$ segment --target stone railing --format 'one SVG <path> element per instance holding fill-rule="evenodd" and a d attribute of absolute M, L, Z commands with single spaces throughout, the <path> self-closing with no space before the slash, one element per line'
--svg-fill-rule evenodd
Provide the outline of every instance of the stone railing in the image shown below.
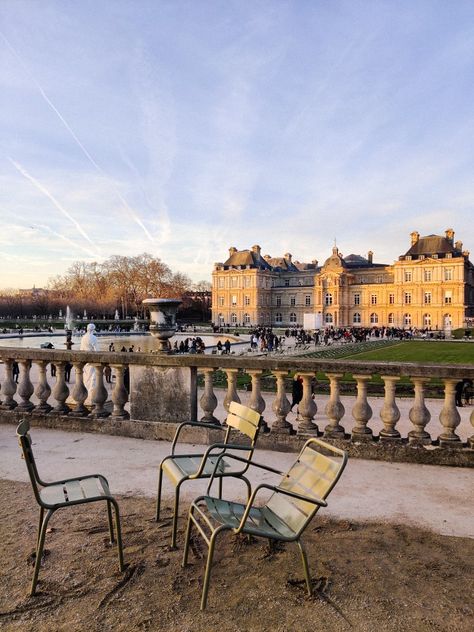
<path fill-rule="evenodd" d="M 474 365 L 447 365 L 319 360 L 287 357 L 267 358 L 192 355 L 186 356 L 2 348 L 0 352 L 0 421 L 14 423 L 24 415 L 30 416 L 33 424 L 118 434 L 147 438 L 170 439 L 178 422 L 185 420 L 201 420 L 209 423 L 209 430 L 189 431 L 188 441 L 213 442 L 216 437 L 216 410 L 223 392 L 214 386 L 213 375 L 218 368 L 225 373 L 227 384 L 222 404 L 226 410 L 231 401 L 240 401 L 237 385 L 237 375 L 243 371 L 250 376 L 252 389 L 245 403 L 263 415 L 267 426 L 259 441 L 259 447 L 288 450 L 297 449 L 308 436 L 322 436 L 335 444 L 346 448 L 351 455 L 369 458 L 474 466 L 474 434 L 463 441 L 457 433 L 460 417 L 455 401 L 455 385 L 462 378 L 474 379 Z M 425 428 L 432 416 L 425 400 L 426 385 L 433 378 L 438 378 L 443 384 L 444 399 L 438 415 L 439 433 L 431 437 Z M 409 378 L 414 388 L 414 397 L 410 401 L 408 414 L 410 429 L 403 436 L 397 426 L 401 415 L 395 395 L 397 383 L 402 376 Z M 299 406 L 300 420 L 296 428 L 288 419 L 290 404 L 286 390 L 286 379 L 290 371 L 297 371 L 303 379 L 303 396 Z M 384 400 L 379 414 L 384 428 L 375 433 L 370 424 L 373 413 L 367 393 L 368 384 L 374 374 L 380 376 L 384 386 Z M 329 398 L 324 408 L 325 422 L 318 427 L 315 418 L 318 408 L 318 396 L 313 398 L 312 381 L 317 372 L 323 372 L 329 380 Z M 340 383 L 345 373 L 351 373 L 357 388 L 349 417 L 340 395 Z M 92 393 L 88 394 L 83 378 L 84 366 L 88 363 L 96 368 L 96 383 Z M 263 398 L 261 388 L 262 376 L 269 373 L 274 377 L 275 392 Z M 104 383 L 105 367 L 112 368 L 114 380 L 109 389 Z M 51 363 L 57 368 L 55 380 L 48 377 Z M 66 383 L 66 370 L 72 368 L 71 384 Z M 203 377 L 203 388 L 198 392 L 198 374 Z M 16 363 L 19 367 L 18 384 L 13 369 Z M 270 396 L 271 412 L 265 407 Z M 474 426 L 474 409 L 469 422 Z"/>

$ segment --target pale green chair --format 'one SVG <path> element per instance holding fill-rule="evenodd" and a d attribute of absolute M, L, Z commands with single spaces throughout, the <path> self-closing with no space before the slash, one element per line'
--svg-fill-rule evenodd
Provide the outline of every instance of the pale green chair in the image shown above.
<path fill-rule="evenodd" d="M 160 514 L 162 491 L 163 473 L 175 487 L 171 546 L 176 547 L 177 526 L 179 507 L 180 487 L 186 481 L 209 478 L 213 475 L 219 482 L 219 497 L 222 493 L 222 478 L 230 476 L 241 478 L 245 482 L 249 496 L 251 489 L 250 483 L 244 475 L 247 470 L 254 451 L 261 423 L 261 415 L 252 409 L 235 402 L 231 402 L 229 408 L 225 426 L 210 426 L 214 429 L 221 430 L 224 434 L 223 440 L 208 447 L 204 453 L 177 454 L 176 449 L 181 431 L 186 427 L 203 427 L 209 429 L 210 424 L 201 422 L 185 422 L 179 425 L 176 432 L 172 443 L 171 454 L 164 458 L 159 467 L 158 488 L 156 511 L 156 521 L 160 520 Z M 226 458 L 235 450 L 242 451 L 245 457 L 242 461 L 242 465 L 237 467 Z M 241 434 L 236 437 L 230 436 L 234 429 Z"/>
<path fill-rule="evenodd" d="M 39 475 L 33 453 L 31 438 L 29 434 L 29 421 L 23 420 L 17 427 L 17 434 L 36 500 L 40 507 L 39 525 L 36 546 L 36 555 L 34 571 L 30 595 L 35 595 L 48 523 L 54 512 L 60 509 L 93 502 L 106 501 L 110 536 L 111 543 L 115 542 L 112 518 L 112 505 L 114 509 L 118 549 L 119 567 L 120 571 L 124 571 L 123 551 L 121 533 L 119 508 L 115 498 L 111 495 L 107 480 L 99 474 L 84 476 L 61 480 L 49 483 L 42 481 Z M 46 517 L 44 514 L 47 509 Z"/>
<path fill-rule="evenodd" d="M 312 595 L 312 586 L 306 552 L 300 538 L 319 509 L 328 505 L 325 500 L 339 479 L 347 463 L 347 453 L 316 438 L 311 438 L 306 442 L 297 459 L 286 474 L 271 467 L 254 462 L 250 466 L 283 475 L 278 486 L 261 483 L 253 491 L 247 503 L 243 504 L 208 496 L 215 477 L 211 477 L 206 495 L 198 497 L 190 506 L 184 549 L 183 566 L 187 565 L 191 528 L 195 526 L 208 546 L 208 553 L 201 600 L 201 611 L 206 607 L 213 556 L 217 537 L 223 531 L 232 530 L 234 534 L 242 533 L 278 541 L 295 542 L 300 550 L 308 593 Z M 256 506 L 255 501 L 261 489 L 273 492 L 264 504 Z M 245 459 L 236 455 L 228 457 L 245 463 Z M 215 470 L 219 471 L 220 459 L 217 460 Z"/>

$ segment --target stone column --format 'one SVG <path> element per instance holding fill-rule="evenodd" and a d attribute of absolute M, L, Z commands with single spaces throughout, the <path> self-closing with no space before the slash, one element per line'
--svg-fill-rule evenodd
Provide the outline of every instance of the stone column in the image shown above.
<path fill-rule="evenodd" d="M 314 373 L 307 373 L 301 372 L 299 374 L 303 381 L 303 395 L 299 405 L 299 412 L 302 419 L 298 425 L 298 434 L 316 436 L 318 435 L 318 425 L 312 421 L 317 412 L 317 406 L 312 397 L 311 386 L 311 382 L 314 377 Z"/>
<path fill-rule="evenodd" d="M 287 371 L 272 371 L 276 378 L 277 386 L 277 391 L 275 399 L 272 405 L 272 409 L 276 416 L 276 419 L 273 424 L 271 430 L 274 432 L 289 434 L 294 434 L 293 426 L 286 419 L 286 417 L 290 411 L 290 402 L 286 396 L 284 380 L 288 373 Z"/>
<path fill-rule="evenodd" d="M 22 360 L 19 362 L 20 370 L 19 382 L 17 392 L 22 401 L 18 405 L 18 409 L 25 412 L 29 412 L 34 408 L 34 404 L 29 400 L 34 391 L 34 387 L 30 379 L 30 374 L 31 362 L 28 360 Z"/>
<path fill-rule="evenodd" d="M 385 394 L 384 403 L 380 413 L 384 426 L 379 435 L 381 440 L 388 441 L 401 441 L 401 436 L 398 430 L 395 429 L 396 424 L 400 418 L 400 411 L 397 406 L 395 400 L 396 384 L 400 378 L 396 376 L 382 376 L 384 383 Z"/>
<path fill-rule="evenodd" d="M 340 399 L 340 388 L 339 383 L 344 374 L 340 373 L 328 373 L 326 374 L 330 381 L 330 398 L 325 409 L 325 413 L 329 419 L 329 423 L 325 428 L 324 433 L 324 437 L 333 438 L 344 438 L 345 434 L 345 428 L 338 423 L 343 417 L 345 413 L 345 409 Z"/>
<path fill-rule="evenodd" d="M 17 386 L 13 378 L 13 359 L 4 359 L 5 371 L 5 380 L 2 386 L 2 391 L 4 398 L 0 405 L 0 409 L 5 410 L 11 410 L 17 407 L 17 402 L 13 398 L 13 397 L 17 390 Z"/>
<path fill-rule="evenodd" d="M 66 402 L 69 395 L 69 389 L 65 380 L 65 362 L 55 362 L 57 372 L 56 375 L 56 382 L 53 388 L 52 394 L 53 398 L 57 401 L 57 405 L 53 409 L 53 413 L 65 415 L 69 413 L 70 409 Z"/>
<path fill-rule="evenodd" d="M 121 364 L 110 364 L 111 368 L 114 369 L 116 378 L 114 387 L 112 391 L 111 397 L 113 404 L 113 409 L 111 418 L 117 420 L 124 420 L 129 418 L 129 414 L 124 407 L 128 400 L 128 393 L 124 383 L 124 376 L 125 366 Z"/>
<path fill-rule="evenodd" d="M 261 376 L 263 372 L 260 370 L 248 370 L 247 373 L 251 376 L 252 386 L 251 396 L 248 405 L 249 407 L 262 415 L 261 428 L 266 433 L 270 431 L 269 426 L 263 418 L 263 413 L 267 404 L 261 394 Z"/>
<path fill-rule="evenodd" d="M 75 371 L 75 383 L 71 394 L 75 404 L 74 408 L 72 410 L 72 415 L 82 417 L 88 415 L 90 411 L 85 405 L 88 394 L 87 390 L 84 384 L 83 373 L 85 363 L 81 362 L 74 362 L 73 364 Z"/>
<path fill-rule="evenodd" d="M 423 378 L 415 377 L 410 379 L 414 385 L 415 394 L 413 407 L 409 410 L 409 418 L 415 427 L 415 430 L 410 431 L 408 434 L 409 443 L 414 444 L 426 445 L 431 443 L 431 438 L 425 427 L 431 419 L 431 415 L 424 402 L 424 385 L 430 380 L 427 378 Z"/>
<path fill-rule="evenodd" d="M 103 378 L 103 372 L 104 366 L 100 363 L 91 363 L 95 370 L 96 382 L 92 394 L 92 402 L 93 408 L 90 416 L 94 418 L 101 418 L 109 416 L 109 413 L 105 410 L 104 405 L 107 400 L 108 392 L 104 385 Z"/>
<path fill-rule="evenodd" d="M 220 425 L 220 421 L 213 414 L 217 406 L 218 402 L 217 398 L 213 390 L 213 385 L 212 380 L 214 372 L 213 368 L 208 367 L 200 369 L 204 375 L 204 391 L 200 399 L 200 405 L 204 413 L 204 414 L 200 421 L 216 425 Z"/>
<path fill-rule="evenodd" d="M 35 390 L 35 394 L 40 401 L 40 403 L 35 406 L 35 411 L 42 413 L 48 413 L 52 408 L 47 402 L 51 394 L 51 389 L 47 380 L 47 375 L 46 370 L 48 365 L 48 361 L 35 361 L 35 363 L 38 367 L 39 371 L 39 378 L 37 386 Z"/>
<path fill-rule="evenodd" d="M 224 369 L 227 377 L 227 392 L 224 401 L 224 407 L 228 413 L 230 403 L 233 401 L 240 403 L 241 401 L 238 395 L 236 386 L 237 380 L 238 369 Z"/>
<path fill-rule="evenodd" d="M 367 425 L 372 416 L 372 410 L 367 400 L 367 384 L 370 379 L 370 375 L 352 375 L 357 382 L 357 398 L 354 406 L 352 410 L 352 414 L 356 422 L 356 423 L 352 430 L 351 441 L 368 441 L 372 440 L 372 431 Z"/>
<path fill-rule="evenodd" d="M 455 432 L 456 427 L 459 425 L 461 419 L 455 403 L 455 386 L 459 379 L 444 378 L 445 392 L 444 405 L 439 415 L 439 419 L 444 429 L 444 431 L 438 438 L 440 446 L 447 447 L 454 447 L 459 448 L 463 446 L 460 438 Z"/>

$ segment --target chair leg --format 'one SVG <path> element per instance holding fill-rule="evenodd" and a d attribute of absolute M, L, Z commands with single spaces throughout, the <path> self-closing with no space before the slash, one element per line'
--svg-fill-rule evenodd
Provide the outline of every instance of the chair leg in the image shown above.
<path fill-rule="evenodd" d="M 114 507 L 115 513 L 115 523 L 117 535 L 117 543 L 119 562 L 119 569 L 122 573 L 125 568 L 124 564 L 122 539 L 121 530 L 120 515 L 118 503 L 115 499 L 111 499 L 111 501 L 107 501 L 112 503 Z"/>
<path fill-rule="evenodd" d="M 223 478 L 221 475 L 218 480 L 218 489 L 219 499 L 222 499 L 223 483 Z"/>
<path fill-rule="evenodd" d="M 306 551 L 303 545 L 299 539 L 296 542 L 300 550 L 304 570 L 305 578 L 307 586 L 309 596 L 312 596 L 313 592 L 310 573 L 309 568 Z"/>
<path fill-rule="evenodd" d="M 241 478 L 245 483 L 247 487 L 247 502 L 249 501 L 251 496 L 252 490 L 251 485 L 248 479 L 242 475 Z"/>
<path fill-rule="evenodd" d="M 193 512 L 193 505 L 190 506 L 189 512 L 185 538 L 184 552 L 183 555 L 182 567 L 186 567 L 188 560 L 189 547 L 190 539 L 193 523 L 191 516 Z"/>
<path fill-rule="evenodd" d="M 38 529 L 36 546 L 36 550 L 38 548 L 40 536 L 41 529 L 44 517 L 44 508 L 42 507 L 40 507 L 40 512 Z"/>
<path fill-rule="evenodd" d="M 108 521 L 109 526 L 110 542 L 113 544 L 115 542 L 113 524 L 112 516 L 111 503 L 108 499 L 107 501 L 107 505 Z"/>
<path fill-rule="evenodd" d="M 177 527 L 179 507 L 180 486 L 179 482 L 175 489 L 175 495 L 174 508 L 172 528 L 172 534 L 171 547 L 176 549 L 176 543 Z"/>
<path fill-rule="evenodd" d="M 32 580 L 30 595 L 33 596 L 35 595 L 36 589 L 43 551 L 44 544 L 47 526 L 50 519 L 54 512 L 54 510 L 49 510 L 46 516 L 42 522 L 37 541 L 36 556 L 33 579 Z"/>
<path fill-rule="evenodd" d="M 205 610 L 207 603 L 207 599 L 211 572 L 213 556 L 215 547 L 215 541 L 218 534 L 218 530 L 212 533 L 209 545 L 208 557 L 207 558 L 205 573 L 200 608 L 202 611 Z"/>
<path fill-rule="evenodd" d="M 161 501 L 162 483 L 163 471 L 161 465 L 160 466 L 159 470 L 158 485 L 157 498 L 156 511 L 156 515 L 155 519 L 158 523 L 160 516 Z"/>

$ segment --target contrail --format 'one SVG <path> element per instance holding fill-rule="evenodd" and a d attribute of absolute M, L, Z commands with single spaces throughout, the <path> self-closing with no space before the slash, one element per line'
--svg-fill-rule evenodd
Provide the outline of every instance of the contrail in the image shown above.
<path fill-rule="evenodd" d="M 7 158 L 20 174 L 21 174 L 29 181 L 52 202 L 57 209 L 74 224 L 81 235 L 92 245 L 96 247 L 96 245 L 84 230 L 77 220 L 73 218 L 70 214 L 54 197 L 44 186 L 33 177 L 19 164 L 10 158 Z"/>
<path fill-rule="evenodd" d="M 93 258 L 97 258 L 99 256 L 95 253 L 91 250 L 86 247 L 81 245 L 74 242 L 69 238 L 62 234 L 57 232 L 48 226 L 41 224 L 36 225 L 32 224 L 32 228 L 35 229 L 46 231 L 50 233 L 56 237 L 68 243 L 75 248 L 79 248 L 88 254 Z M 101 259 L 102 257 L 99 255 Z"/>
<path fill-rule="evenodd" d="M 22 66 L 26 73 L 36 86 L 45 101 L 58 117 L 61 122 L 73 138 L 83 153 L 98 172 L 110 181 L 109 177 L 97 163 L 79 139 L 73 130 L 65 119 L 49 98 L 45 92 L 41 85 L 31 72 L 20 56 L 16 51 L 4 34 L 0 30 L 0 34 L 7 46 Z M 154 241 L 152 236 L 141 220 L 129 205 L 112 182 L 112 189 L 127 211 L 131 219 L 137 223 L 143 230 L 150 241 Z"/>

